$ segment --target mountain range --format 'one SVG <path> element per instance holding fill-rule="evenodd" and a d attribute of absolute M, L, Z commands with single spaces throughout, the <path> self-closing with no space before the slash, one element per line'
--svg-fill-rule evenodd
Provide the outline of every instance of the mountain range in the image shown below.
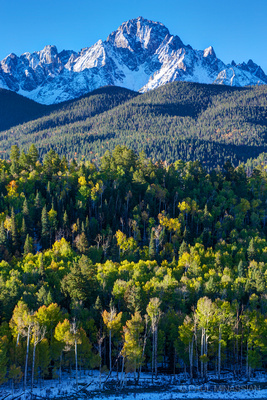
<path fill-rule="evenodd" d="M 227 65 L 217 57 L 212 46 L 202 50 L 195 50 L 189 45 L 185 45 L 179 37 L 171 35 L 168 29 L 163 24 L 139 17 L 125 22 L 104 41 L 100 40 L 92 46 L 77 52 L 69 50 L 58 52 L 55 46 L 48 45 L 43 50 L 32 53 L 27 52 L 19 56 L 11 53 L 0 62 L 0 88 L 10 90 L 43 104 L 54 104 L 77 98 L 98 88 L 106 85 L 119 86 L 143 93 L 174 81 L 180 81 L 221 84 L 240 87 L 251 85 L 267 84 L 267 76 L 261 68 L 250 59 L 247 63 L 237 64 L 233 62 Z"/>

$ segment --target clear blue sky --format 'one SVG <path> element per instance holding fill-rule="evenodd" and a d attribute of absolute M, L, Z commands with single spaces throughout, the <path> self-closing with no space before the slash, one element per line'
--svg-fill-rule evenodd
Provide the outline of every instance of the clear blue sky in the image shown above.
<path fill-rule="evenodd" d="M 58 50 L 69 49 L 77 51 L 84 47 L 89 47 L 99 39 L 103 40 L 124 21 L 140 16 L 165 24 L 171 33 L 179 36 L 185 44 L 190 44 L 193 48 L 201 50 L 212 44 L 218 57 L 227 63 L 234 59 L 237 63 L 251 59 L 262 66 L 263 70 L 267 74 L 267 0 L 112 0 L 0 0 L 0 61 L 9 53 L 13 52 L 19 55 L 27 51 L 31 52 L 41 50 L 46 44 L 53 44 L 57 46 Z"/>

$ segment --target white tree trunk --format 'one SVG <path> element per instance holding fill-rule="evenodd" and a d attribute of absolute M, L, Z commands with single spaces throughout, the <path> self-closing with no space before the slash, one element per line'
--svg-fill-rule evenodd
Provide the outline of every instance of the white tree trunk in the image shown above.
<path fill-rule="evenodd" d="M 221 364 L 221 342 L 222 338 L 221 329 L 221 325 L 219 325 L 219 336 L 218 353 L 218 379 L 220 380 Z"/>
<path fill-rule="evenodd" d="M 208 337 L 205 331 L 205 353 L 207 357 L 208 355 Z M 205 362 L 205 379 L 207 382 L 207 376 L 208 362 Z"/>
<path fill-rule="evenodd" d="M 202 328 L 201 341 L 201 356 L 205 355 L 204 354 L 204 338 L 205 332 L 204 328 Z M 203 370 L 203 364 L 204 366 L 202 359 L 201 362 L 201 376 L 202 380 L 204 375 L 203 374 L 204 371 Z"/>
<path fill-rule="evenodd" d="M 112 333 L 110 328 L 109 333 L 109 357 L 110 369 L 109 367 L 110 371 L 110 376 L 112 372 L 112 361 L 111 346 L 111 337 Z"/>
<path fill-rule="evenodd" d="M 246 364 L 246 375 L 249 380 L 249 367 L 248 354 L 249 350 L 248 341 L 247 343 L 247 349 Z"/>
<path fill-rule="evenodd" d="M 154 381 L 154 373 L 155 357 L 155 332 L 153 328 L 153 325 L 152 326 L 152 385 Z M 151 323 L 153 324 L 153 322 Z"/>
<path fill-rule="evenodd" d="M 61 350 L 60 359 L 60 366 L 59 377 L 59 381 L 61 385 L 62 379 L 62 352 Z"/>
<path fill-rule="evenodd" d="M 157 378 L 157 345 L 158 333 L 157 324 L 155 327 L 155 339 L 154 354 L 154 359 L 155 375 L 156 380 Z"/>
<path fill-rule="evenodd" d="M 24 381 L 24 388 L 26 391 L 27 377 L 28 361 L 29 351 L 30 335 L 31 326 L 29 324 L 28 328 L 27 337 L 27 346 L 26 353 L 25 364 Z"/>
<path fill-rule="evenodd" d="M 34 375 L 35 363 L 35 359 L 36 347 L 37 343 L 35 342 L 34 341 L 33 354 L 32 369 L 32 380 L 31 385 L 33 389 L 34 379 Z"/>
<path fill-rule="evenodd" d="M 100 338 L 99 343 L 99 356 L 100 360 L 99 369 L 99 386 L 101 390 L 101 376 L 102 360 L 102 343 L 101 339 L 103 338 Z"/>
<path fill-rule="evenodd" d="M 190 370 L 190 378 L 192 382 L 193 379 L 193 351 L 194 341 L 194 337 L 192 337 L 192 340 L 189 344 L 189 354 Z"/>
<path fill-rule="evenodd" d="M 76 386 L 78 386 L 78 363 L 77 348 L 77 338 L 75 338 L 75 359 L 76 375 Z"/>

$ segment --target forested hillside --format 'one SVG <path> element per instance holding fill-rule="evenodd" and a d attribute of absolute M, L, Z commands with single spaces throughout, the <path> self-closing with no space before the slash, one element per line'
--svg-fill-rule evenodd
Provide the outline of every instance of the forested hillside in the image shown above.
<path fill-rule="evenodd" d="M 44 106 L 17 94 L 11 91 L 0 88 L 0 132 L 8 129 L 19 124 L 41 117 L 46 113 L 51 111 L 51 107 Z"/>
<path fill-rule="evenodd" d="M 0 148 L 2 157 L 8 159 L 11 145 L 17 143 L 21 149 L 28 150 L 31 143 L 35 144 L 42 158 L 51 148 L 61 156 L 65 155 L 68 159 L 75 158 L 79 161 L 82 157 L 99 162 L 106 149 L 113 150 L 116 145 L 125 145 L 137 152 L 144 151 L 148 158 L 170 162 L 180 159 L 187 161 L 199 160 L 209 169 L 225 163 L 228 158 L 235 166 L 249 158 L 254 158 L 266 150 L 267 116 L 267 86 L 240 88 L 234 88 L 218 85 L 209 85 L 181 82 L 175 82 L 143 94 L 138 94 L 125 89 L 113 87 L 102 88 L 81 99 L 64 103 L 51 110 L 50 114 L 35 120 L 13 128 L 0 134 Z"/>
<path fill-rule="evenodd" d="M 61 380 L 61 371 L 76 368 L 116 369 L 136 372 L 136 382 L 145 368 L 155 376 L 163 370 L 173 374 L 185 369 L 192 378 L 206 379 L 209 371 L 215 372 L 220 380 L 222 370 L 228 368 L 237 377 L 246 375 L 248 379 L 256 369 L 267 367 L 267 223 L 266 207 L 267 197 L 267 176 L 265 167 L 260 165 L 248 176 L 242 165 L 235 169 L 229 161 L 220 169 L 215 169 L 209 172 L 198 162 L 153 163 L 142 153 L 138 155 L 124 146 L 117 146 L 113 153 L 106 152 L 98 168 L 94 163 L 70 161 L 50 149 L 41 163 L 36 149 L 33 144 L 26 154 L 14 145 L 11 152 L 11 161 L 0 160 L 0 343 L 0 383 L 10 380 L 11 385 L 18 385 L 24 373 L 25 387 L 32 381 L 58 376 Z"/>

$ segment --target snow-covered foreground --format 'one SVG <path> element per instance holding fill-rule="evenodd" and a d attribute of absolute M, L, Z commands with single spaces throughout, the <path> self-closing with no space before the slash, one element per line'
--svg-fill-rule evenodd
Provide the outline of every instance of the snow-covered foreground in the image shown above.
<path fill-rule="evenodd" d="M 64 375 L 61 385 L 58 380 L 47 380 L 39 385 L 35 385 L 32 391 L 29 387 L 25 392 L 22 388 L 16 390 L 12 393 L 10 386 L 2 386 L 0 389 L 0 400 L 33 400 L 50 399 L 81 400 L 95 398 L 100 400 L 104 399 L 115 400 L 126 400 L 130 399 L 141 400 L 164 400 L 187 399 L 214 399 L 218 400 L 229 399 L 267 399 L 267 374 L 262 373 L 258 375 L 249 382 L 243 381 L 234 381 L 230 375 L 225 375 L 223 381 L 219 384 L 214 381 L 212 376 L 209 377 L 209 382 L 203 385 L 195 383 L 191 384 L 181 376 L 177 376 L 175 381 L 173 376 L 163 375 L 152 383 L 150 374 L 142 374 L 142 378 L 137 385 L 134 382 L 134 378 L 130 373 L 125 380 L 123 388 L 118 382 L 116 372 L 112 377 L 102 374 L 100 389 L 99 373 L 95 371 L 89 374 L 83 373 L 79 376 L 77 388 L 75 376 Z"/>

